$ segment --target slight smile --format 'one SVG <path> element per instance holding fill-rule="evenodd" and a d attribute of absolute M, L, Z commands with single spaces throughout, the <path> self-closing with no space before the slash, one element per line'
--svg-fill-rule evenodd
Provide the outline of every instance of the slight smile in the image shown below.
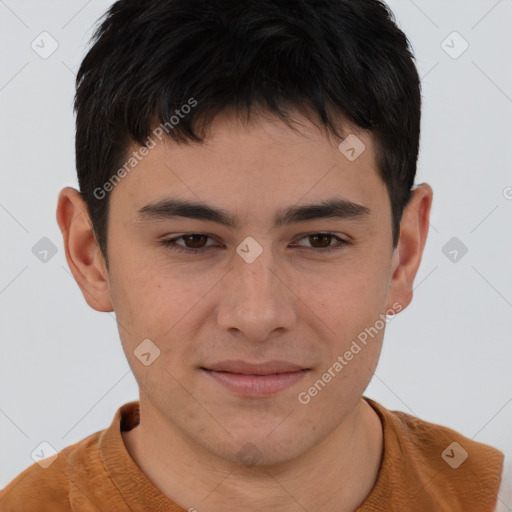
<path fill-rule="evenodd" d="M 229 360 L 199 368 L 209 377 L 236 394 L 241 396 L 252 397 L 258 397 L 272 395 L 287 388 L 299 382 L 310 369 L 299 365 L 283 361 L 270 361 L 262 363 L 253 363 L 237 360 Z"/>

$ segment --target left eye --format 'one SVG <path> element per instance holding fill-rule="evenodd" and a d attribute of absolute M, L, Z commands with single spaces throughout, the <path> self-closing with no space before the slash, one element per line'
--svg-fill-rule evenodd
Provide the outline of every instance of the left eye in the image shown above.
<path fill-rule="evenodd" d="M 202 242 L 213 238 L 205 234 L 187 234 L 172 239 L 162 240 L 162 245 L 176 252 L 181 253 L 197 254 L 206 251 L 208 247 L 216 246 L 214 244 L 206 245 Z M 314 233 L 303 236 L 297 240 L 308 239 L 314 243 L 320 243 L 320 247 L 312 247 L 317 250 L 314 252 L 326 253 L 342 249 L 344 246 L 349 245 L 349 242 L 332 233 Z M 185 245 L 176 243 L 176 240 L 185 240 L 185 244 L 191 244 L 192 248 Z M 334 238 L 338 243 L 333 245 L 330 243 Z M 305 246 L 298 245 L 300 248 Z"/>
<path fill-rule="evenodd" d="M 333 250 L 336 250 L 349 243 L 332 233 L 315 233 L 313 234 L 309 234 L 299 239 L 299 240 L 306 239 L 314 240 L 318 243 L 318 240 L 328 240 L 327 246 L 321 244 L 321 247 L 319 248 L 319 252 L 329 252 Z M 329 243 L 332 239 L 336 239 L 338 242 L 338 244 L 332 245 Z"/>

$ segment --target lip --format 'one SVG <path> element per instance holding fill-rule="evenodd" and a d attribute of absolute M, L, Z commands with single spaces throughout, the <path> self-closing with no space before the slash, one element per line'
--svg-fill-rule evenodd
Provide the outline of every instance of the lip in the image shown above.
<path fill-rule="evenodd" d="M 266 376 L 264 375 L 279 374 L 297 372 L 307 368 L 290 362 L 279 360 L 271 360 L 260 363 L 251 363 L 241 360 L 227 360 L 202 367 L 207 370 L 211 370 L 219 372 L 227 372 L 237 374 L 253 375 Z"/>
<path fill-rule="evenodd" d="M 263 363 L 250 363 L 238 360 L 230 360 L 211 365 L 207 368 L 203 366 L 201 369 L 208 377 L 237 395 L 248 397 L 261 397 L 275 394 L 298 383 L 310 369 L 291 363 L 283 361 L 270 361 Z"/>

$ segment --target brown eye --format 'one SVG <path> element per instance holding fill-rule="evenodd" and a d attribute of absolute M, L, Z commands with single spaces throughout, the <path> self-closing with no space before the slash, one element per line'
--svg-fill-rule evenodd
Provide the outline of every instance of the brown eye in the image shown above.
<path fill-rule="evenodd" d="M 199 234 L 194 234 L 190 235 L 186 235 L 181 237 L 187 243 L 187 247 L 193 249 L 199 249 L 205 246 L 204 243 L 209 237 L 205 235 Z"/>
<path fill-rule="evenodd" d="M 336 235 L 332 233 L 313 233 L 305 236 L 298 240 L 303 240 L 307 239 L 311 245 L 305 249 L 310 249 L 317 252 L 322 253 L 327 253 L 335 251 L 342 249 L 350 244 L 348 241 L 342 239 Z M 338 243 L 333 244 L 331 243 L 334 238 Z M 297 244 L 301 247 L 305 247 L 303 244 Z"/>
<path fill-rule="evenodd" d="M 199 254 L 220 246 L 217 244 L 206 244 L 208 239 L 214 240 L 211 236 L 204 234 L 193 233 L 182 235 L 178 237 L 160 241 L 163 246 L 178 253 L 193 254 Z M 308 247 L 301 244 L 296 244 L 297 246 L 317 253 L 324 254 L 340 250 L 351 243 L 345 240 L 332 233 L 313 233 L 304 236 L 298 240 L 307 240 L 311 245 Z M 177 243 L 178 240 L 183 240 L 184 243 Z M 331 244 L 334 239 L 338 243 Z"/>
<path fill-rule="evenodd" d="M 332 235 L 326 234 L 315 234 L 313 235 L 309 235 L 308 237 L 312 244 L 315 245 L 318 241 L 320 244 L 320 248 L 330 247 L 330 242 L 333 238 Z"/>
<path fill-rule="evenodd" d="M 212 244 L 206 245 L 206 240 L 213 238 L 205 234 L 194 234 L 186 234 L 172 239 L 162 240 L 161 243 L 164 247 L 169 248 L 174 251 L 180 253 L 199 253 L 207 251 L 211 247 L 216 244 Z M 177 243 L 178 240 L 182 240 L 186 243 Z"/>

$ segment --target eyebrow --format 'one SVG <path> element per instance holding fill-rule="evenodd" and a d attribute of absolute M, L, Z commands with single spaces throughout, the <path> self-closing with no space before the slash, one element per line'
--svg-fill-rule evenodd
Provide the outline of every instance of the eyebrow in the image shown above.
<path fill-rule="evenodd" d="M 172 198 L 168 198 L 157 202 L 148 204 L 137 211 L 137 216 L 140 221 L 163 220 L 181 217 L 218 223 L 232 229 L 238 228 L 240 221 L 237 215 L 226 210 L 202 203 Z M 278 210 L 274 217 L 274 227 L 279 227 L 305 221 L 332 218 L 363 220 L 371 214 L 371 210 L 365 206 L 340 198 L 334 198 L 318 203 L 291 207 L 284 209 Z"/>

